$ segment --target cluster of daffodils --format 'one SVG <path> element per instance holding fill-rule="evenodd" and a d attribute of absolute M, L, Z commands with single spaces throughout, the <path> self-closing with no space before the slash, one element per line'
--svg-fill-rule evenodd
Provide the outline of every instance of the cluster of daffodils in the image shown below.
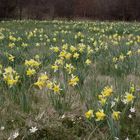
<path fill-rule="evenodd" d="M 62 80 L 67 80 L 64 82 L 63 83 L 72 87 L 74 87 L 78 84 L 80 80 L 78 75 L 77 74 L 77 67 L 78 67 L 82 64 L 78 64 L 82 59 L 82 63 L 85 65 L 83 66 L 89 66 L 92 62 L 90 58 L 93 52 L 92 48 L 83 44 L 78 44 L 77 48 L 72 45 L 70 47 L 68 44 L 64 44 L 60 47 L 50 47 L 51 53 L 55 54 L 56 59 L 54 60 L 54 64 L 51 65 L 50 68 L 54 73 L 54 76 L 49 79 L 47 75 L 43 74 L 41 74 L 38 78 L 37 82 L 36 82 L 33 84 L 39 87 L 39 89 L 47 88 L 51 90 L 55 93 L 61 93 L 59 92 L 63 89 L 60 88 L 60 83 L 58 83 L 54 80 L 50 80 L 52 79 L 56 79 L 55 73 L 60 72 L 58 73 L 62 72 L 63 78 L 66 77 L 68 78 Z M 28 65 L 29 61 L 25 61 L 27 62 L 24 64 Z M 32 66 L 31 61 L 29 65 L 30 66 Z M 83 57 L 83 59 L 80 58 Z"/>
<path fill-rule="evenodd" d="M 99 104 L 97 103 L 98 108 L 96 108 L 96 110 L 91 109 L 89 110 L 85 113 L 85 117 L 90 121 L 94 121 L 93 120 L 96 122 L 100 121 L 107 122 L 107 124 L 111 132 L 114 137 L 119 136 L 118 134 L 120 131 L 120 125 L 125 122 L 124 119 L 132 119 L 136 111 L 135 107 L 135 97 L 136 99 L 135 90 L 135 86 L 132 84 L 130 87 L 129 92 L 127 92 L 119 98 L 114 98 L 112 92 L 113 94 L 113 90 L 112 87 L 108 87 L 110 86 L 105 87 L 99 96 Z M 119 107 L 121 104 L 122 108 Z M 115 133 L 113 132 L 116 131 Z"/>
<path fill-rule="evenodd" d="M 91 109 L 86 112 L 85 115 L 86 118 L 91 121 L 93 120 L 98 121 L 104 121 L 108 122 L 108 125 L 110 128 L 112 130 L 111 126 L 112 127 L 116 126 L 118 130 L 119 128 L 117 124 L 117 127 L 115 122 L 121 121 L 120 120 L 120 119 L 124 118 L 128 118 L 127 117 L 131 119 L 136 110 L 135 109 L 134 104 L 135 106 L 135 102 L 134 102 L 136 97 L 135 92 L 136 92 L 134 84 L 133 83 L 130 87 L 129 92 L 125 92 L 121 97 L 117 97 L 113 96 L 114 92 L 112 87 L 107 86 L 103 89 L 101 93 L 98 97 L 99 101 L 98 100 L 96 110 Z M 122 107 L 123 108 L 119 108 L 120 104 Z M 112 121 L 109 120 L 114 120 L 114 122 Z M 129 116 L 128 114 L 129 112 Z M 122 118 L 121 117 L 122 115 Z"/>
<path fill-rule="evenodd" d="M 128 50 L 127 53 L 124 54 L 122 53 L 115 57 L 113 57 L 112 62 L 113 62 L 116 69 L 117 69 L 119 65 L 124 63 L 130 59 L 132 59 L 132 57 L 135 58 L 135 57 L 140 55 L 140 49 L 135 49 L 137 50 Z M 135 62 L 135 59 L 134 60 Z"/>
<path fill-rule="evenodd" d="M 42 72 L 38 78 L 37 82 L 33 84 L 39 87 L 39 89 L 41 89 L 45 87 L 46 87 L 48 79 L 49 79 L 47 75 L 48 74 L 43 74 Z"/>
<path fill-rule="evenodd" d="M 30 77 L 36 74 L 36 69 L 38 69 L 41 63 L 33 59 L 29 59 L 31 60 L 25 60 L 25 66 L 27 67 L 26 74 L 26 75 Z"/>
<path fill-rule="evenodd" d="M 102 109 L 100 109 L 95 113 L 96 121 L 100 121 L 105 119 L 106 115 Z M 92 119 L 90 118 L 94 117 L 93 110 L 90 110 L 86 112 L 85 115 L 87 119 Z"/>
<path fill-rule="evenodd" d="M 74 86 L 78 84 L 79 80 L 80 79 L 76 76 L 72 75 L 72 76 L 69 82 L 69 85 Z"/>
<path fill-rule="evenodd" d="M 35 87 L 36 86 L 41 90 L 44 88 L 46 88 L 54 92 L 55 93 L 61 93 L 59 92 L 63 89 L 60 88 L 60 84 L 57 84 L 55 80 L 54 82 L 51 81 L 46 73 L 45 74 L 43 73 L 42 72 L 38 78 L 37 82 L 34 83 Z"/>
<path fill-rule="evenodd" d="M 105 105 L 108 98 L 109 97 L 112 95 L 113 91 L 112 87 L 107 87 L 109 86 L 105 87 L 101 93 L 102 94 L 98 96 L 99 100 L 99 101 L 103 107 Z"/>
<path fill-rule="evenodd" d="M 99 98 L 99 103 L 100 103 L 102 107 L 106 104 L 107 99 L 112 95 L 113 91 L 112 87 L 106 86 L 108 87 L 105 87 L 101 93 L 98 98 Z M 89 111 L 85 113 L 86 118 L 89 118 L 87 119 L 94 117 L 95 116 L 96 120 L 96 121 L 100 121 L 105 119 L 106 118 L 106 114 L 104 112 L 103 108 L 98 110 L 94 113 L 96 114 L 94 115 L 93 114 L 93 110 L 89 110 Z M 118 116 L 115 116 L 118 114 L 119 116 L 119 113 L 114 111 L 113 111 L 112 115 L 115 120 L 117 118 L 118 120 Z"/>
<path fill-rule="evenodd" d="M 5 82 L 6 82 L 9 87 L 14 87 L 12 86 L 16 85 L 19 80 L 19 76 L 17 72 L 16 71 L 11 68 L 13 67 L 8 67 L 4 69 L 3 78 Z"/>

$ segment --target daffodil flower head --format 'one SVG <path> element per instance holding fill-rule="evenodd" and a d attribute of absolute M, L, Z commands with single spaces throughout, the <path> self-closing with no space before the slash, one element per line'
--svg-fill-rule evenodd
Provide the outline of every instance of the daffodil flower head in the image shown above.
<path fill-rule="evenodd" d="M 108 86 L 106 86 L 101 93 L 103 97 L 107 97 L 111 96 L 113 92 L 113 88 Z"/>
<path fill-rule="evenodd" d="M 125 99 L 123 99 L 127 102 L 125 103 L 132 103 L 135 97 L 133 94 L 126 92 L 125 95 Z"/>
<path fill-rule="evenodd" d="M 94 117 L 93 112 L 94 111 L 90 109 L 90 110 L 85 113 L 85 117 L 88 119 L 92 119 L 90 118 Z"/>
<path fill-rule="evenodd" d="M 100 110 L 95 113 L 96 117 L 96 121 L 100 121 L 105 119 L 106 115 L 103 110 L 100 109 Z"/>
<path fill-rule="evenodd" d="M 112 118 L 117 121 L 120 119 L 120 112 L 118 111 L 114 111 L 113 109 Z"/>
<path fill-rule="evenodd" d="M 72 73 L 71 77 L 72 77 L 69 81 L 69 85 L 74 86 L 76 86 L 78 84 L 79 80 L 78 76 L 74 76 Z"/>

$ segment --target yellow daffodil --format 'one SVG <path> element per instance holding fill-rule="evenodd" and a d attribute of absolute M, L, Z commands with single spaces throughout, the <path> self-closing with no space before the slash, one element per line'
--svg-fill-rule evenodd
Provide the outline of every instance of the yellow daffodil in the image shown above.
<path fill-rule="evenodd" d="M 13 48 L 15 47 L 15 43 L 9 43 L 8 47 L 12 49 Z"/>
<path fill-rule="evenodd" d="M 76 52 L 73 54 L 73 58 L 78 59 L 80 54 Z"/>
<path fill-rule="evenodd" d="M 71 57 L 73 55 L 70 53 L 66 53 L 65 57 L 68 61 Z"/>
<path fill-rule="evenodd" d="M 60 47 L 53 47 L 50 49 L 57 53 L 58 52 L 60 51 L 59 48 Z"/>
<path fill-rule="evenodd" d="M 56 64 L 52 65 L 51 67 L 54 71 L 55 73 L 59 68 L 60 67 Z"/>
<path fill-rule="evenodd" d="M 15 57 L 12 55 L 10 53 L 8 57 L 9 61 L 13 62 Z"/>
<path fill-rule="evenodd" d="M 47 81 L 46 87 L 51 90 L 53 87 L 53 83 L 51 81 Z"/>
<path fill-rule="evenodd" d="M 84 62 L 88 65 L 90 65 L 91 64 L 91 60 L 88 59 Z"/>
<path fill-rule="evenodd" d="M 75 52 L 77 50 L 76 47 L 72 46 L 70 46 L 70 48 L 71 52 Z"/>
<path fill-rule="evenodd" d="M 122 53 L 119 57 L 119 60 L 123 61 L 125 58 L 125 57 Z"/>
<path fill-rule="evenodd" d="M 120 118 L 120 112 L 118 111 L 113 111 L 112 116 L 113 119 L 118 121 Z"/>
<path fill-rule="evenodd" d="M 133 101 L 135 97 L 133 94 L 126 92 L 125 95 L 125 99 L 126 103 L 128 103 L 133 102 Z"/>
<path fill-rule="evenodd" d="M 95 113 L 97 119 L 96 120 L 96 121 L 100 121 L 105 119 L 106 116 L 103 110 L 100 110 Z"/>
<path fill-rule="evenodd" d="M 112 95 L 113 91 L 112 87 L 106 86 L 101 93 L 103 97 L 108 97 Z"/>
<path fill-rule="evenodd" d="M 78 84 L 79 80 L 78 76 L 76 76 L 72 75 L 72 77 L 69 82 L 69 85 L 74 86 Z"/>
<path fill-rule="evenodd" d="M 60 59 L 62 57 L 65 57 L 67 53 L 66 51 L 61 51 L 59 55 Z"/>
<path fill-rule="evenodd" d="M 34 69 L 29 68 L 28 70 L 27 68 L 26 75 L 30 77 L 35 74 L 36 74 L 36 70 Z"/>
<path fill-rule="evenodd" d="M 70 75 L 75 69 L 73 65 L 71 64 L 67 64 L 67 62 L 65 68 Z"/>
<path fill-rule="evenodd" d="M 55 93 L 61 93 L 59 92 L 63 89 L 60 89 L 60 85 L 58 85 L 54 84 L 52 89 L 54 92 Z"/>
<path fill-rule="evenodd" d="M 132 54 L 132 51 L 128 51 L 127 54 L 129 56 L 133 55 Z"/>
<path fill-rule="evenodd" d="M 93 114 L 93 110 L 90 110 L 85 113 L 85 117 L 88 119 L 91 119 L 94 115 Z"/>
<path fill-rule="evenodd" d="M 18 73 L 14 70 L 13 71 L 12 67 L 8 67 L 4 69 L 3 78 L 6 83 L 7 83 L 9 87 L 14 87 L 12 86 L 16 85 L 17 81 L 18 83 L 19 77 Z"/>
<path fill-rule="evenodd" d="M 103 97 L 99 99 L 100 104 L 103 106 L 106 104 L 107 99 Z"/>
<path fill-rule="evenodd" d="M 38 68 L 39 67 L 41 63 L 33 59 L 29 59 L 31 60 L 25 60 L 25 66 L 34 68 Z"/>
<path fill-rule="evenodd" d="M 41 89 L 47 86 L 47 80 L 49 79 L 47 75 L 43 73 L 42 72 L 38 79 L 36 83 L 33 84 L 39 87 L 39 89 Z"/>

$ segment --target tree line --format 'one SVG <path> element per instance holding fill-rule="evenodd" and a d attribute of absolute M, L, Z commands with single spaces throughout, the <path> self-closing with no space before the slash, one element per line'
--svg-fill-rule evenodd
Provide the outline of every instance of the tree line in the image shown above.
<path fill-rule="evenodd" d="M 124 20 L 128 21 L 133 20 L 140 20 L 140 0 L 0 0 L 0 19 L 35 19 L 44 20 L 42 19 L 66 18 L 70 19 L 77 18 L 86 18 L 100 20 Z"/>

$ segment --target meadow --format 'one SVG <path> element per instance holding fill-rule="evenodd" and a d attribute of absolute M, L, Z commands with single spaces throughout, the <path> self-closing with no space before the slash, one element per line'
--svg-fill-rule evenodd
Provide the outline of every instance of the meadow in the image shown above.
<path fill-rule="evenodd" d="M 1 21 L 0 24 L 0 140 L 74 140 L 140 140 L 140 80 L 140 22 L 119 22 L 65 21 L 28 21 Z"/>

